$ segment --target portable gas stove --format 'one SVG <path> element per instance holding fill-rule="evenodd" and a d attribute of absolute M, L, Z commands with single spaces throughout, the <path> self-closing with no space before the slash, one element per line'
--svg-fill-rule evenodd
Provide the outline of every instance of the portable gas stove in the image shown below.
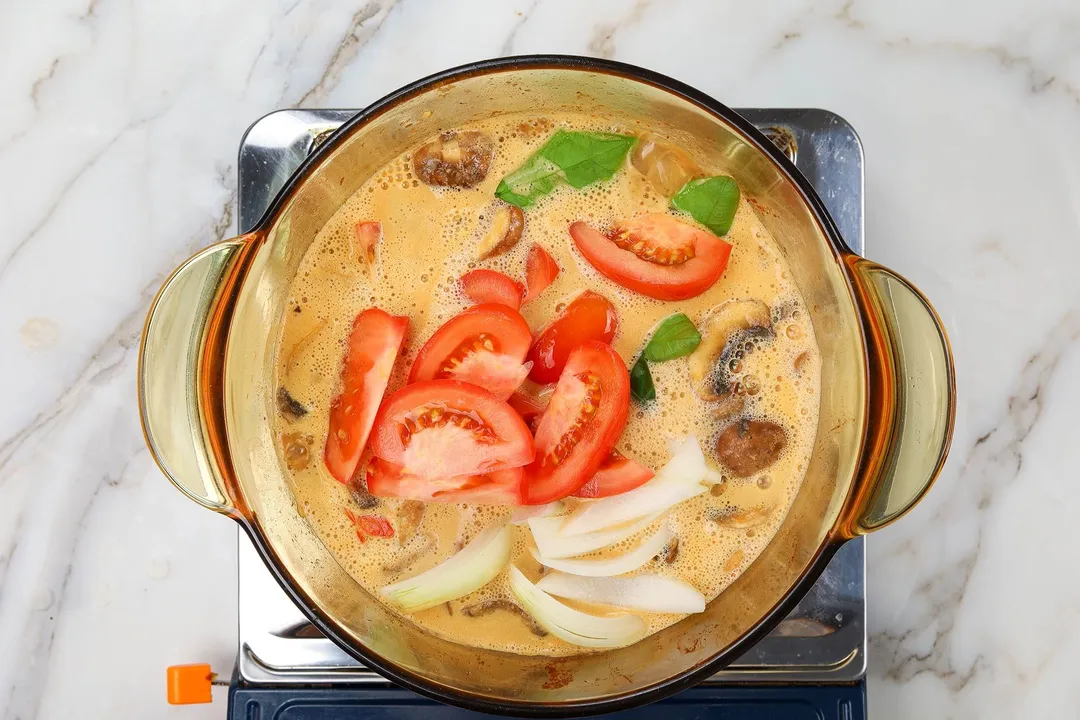
<path fill-rule="evenodd" d="M 615 714 L 627 718 L 643 718 L 662 711 L 677 718 L 709 716 L 858 720 L 865 718 L 866 612 L 864 539 L 845 544 L 807 596 L 770 635 L 723 671 L 690 690 L 651 706 Z M 480 714 L 437 703 L 396 686 L 359 663 L 318 632 L 278 586 L 244 535 L 239 533 L 239 650 L 230 690 L 229 718 L 249 720 L 327 718 L 461 718 Z M 863 253 L 863 153 L 852 126 L 834 113 L 815 109 L 739 110 L 782 148 L 817 189 L 851 249 Z M 242 233 L 253 227 L 277 192 L 308 154 L 356 111 L 344 110 L 284 110 L 265 116 L 248 129 L 239 152 L 239 223 Z"/>

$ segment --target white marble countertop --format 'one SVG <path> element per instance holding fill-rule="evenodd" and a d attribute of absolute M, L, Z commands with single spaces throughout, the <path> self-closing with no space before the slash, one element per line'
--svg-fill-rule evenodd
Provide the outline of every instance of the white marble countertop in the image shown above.
<path fill-rule="evenodd" d="M 1080 403 L 1080 8 L 1073 2 L 1002 0 L 946 4 L 931 0 L 786 0 L 774 3 L 544 0 L 504 2 L 237 0 L 123 3 L 108 0 L 8 3 L 0 12 L 0 217 L 0 476 L 0 714 L 4 719 L 224 717 L 224 690 L 211 706 L 171 708 L 165 704 L 164 667 L 203 660 L 227 674 L 235 653 L 235 526 L 183 499 L 158 472 L 144 447 L 135 404 L 136 346 L 148 303 L 165 275 L 191 251 L 235 232 L 236 148 L 247 125 L 272 109 L 296 106 L 360 107 L 408 81 L 455 64 L 496 55 L 549 52 L 603 55 L 668 73 L 734 106 L 820 106 L 840 113 L 858 129 L 866 149 L 867 254 L 910 277 L 936 302 L 953 340 L 960 394 L 953 454 L 936 488 L 911 515 L 869 543 L 870 705 L 875 718 L 1076 717 L 1080 706 L 1080 574 L 1076 573 Z"/>

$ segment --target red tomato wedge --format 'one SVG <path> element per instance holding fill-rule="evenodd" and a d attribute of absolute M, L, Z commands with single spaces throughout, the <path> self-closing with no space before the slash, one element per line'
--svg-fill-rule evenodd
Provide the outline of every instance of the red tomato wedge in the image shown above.
<path fill-rule="evenodd" d="M 624 287 L 650 297 L 663 300 L 681 300 L 697 296 L 713 285 L 723 275 L 733 246 L 708 232 L 663 214 L 649 214 L 619 224 L 609 238 L 581 221 L 570 225 L 570 233 L 579 251 L 600 273 Z"/>
<path fill-rule="evenodd" d="M 377 308 L 362 311 L 354 320 L 348 343 L 341 376 L 342 392 L 331 401 L 328 433 L 324 455 L 324 462 L 331 475 L 340 482 L 347 483 L 354 473 L 364 450 L 408 324 L 407 318 L 392 316 Z"/>
<path fill-rule="evenodd" d="M 645 483 L 654 476 L 654 472 L 650 469 L 623 455 L 616 450 L 612 450 L 608 457 L 593 476 L 580 488 L 572 496 L 582 498 L 601 498 L 619 494 L 633 489 Z"/>
<path fill-rule="evenodd" d="M 520 283 L 501 273 L 487 269 L 477 269 L 467 273 L 460 278 L 464 293 L 475 303 L 498 303 L 509 307 L 515 310 L 519 309 L 524 293 L 524 288 Z"/>
<path fill-rule="evenodd" d="M 444 378 L 456 379 L 482 387 L 503 399 L 507 398 L 528 375 L 530 366 L 523 365 L 532 340 L 531 330 L 522 316 L 514 309 L 495 303 L 485 303 L 468 309 L 448 321 L 433 334 L 417 355 L 409 375 L 409 383 Z"/>
<path fill-rule="evenodd" d="M 540 294 L 553 282 L 560 272 L 559 266 L 547 251 L 539 245 L 533 244 L 528 253 L 526 263 L 526 293 L 521 304 L 526 303 Z"/>
<path fill-rule="evenodd" d="M 360 221 L 355 227 L 354 232 L 357 243 L 357 249 L 358 258 L 365 267 L 370 267 L 374 264 L 376 248 L 382 235 L 381 224 L 377 221 Z"/>
<path fill-rule="evenodd" d="M 624 361 L 611 347 L 601 342 L 591 341 L 582 344 L 571 353 L 548 406 L 541 418 L 535 436 L 535 459 L 526 470 L 526 504 L 542 504 L 568 496 L 580 489 L 596 472 L 608 457 L 626 422 L 629 402 L 629 377 Z"/>
<path fill-rule="evenodd" d="M 394 537 L 394 529 L 387 519 L 379 515 L 358 514 L 346 508 L 345 513 L 355 528 L 357 537 L 361 542 L 365 542 L 368 536 L 382 538 Z"/>
<path fill-rule="evenodd" d="M 584 342 L 593 340 L 609 344 L 615 335 L 618 324 L 618 317 L 614 306 L 604 297 L 591 291 L 585 291 L 570 303 L 563 312 L 542 331 L 533 344 L 528 357 L 533 364 L 529 376 L 533 381 L 543 384 L 553 383 L 559 379 L 570 353 Z"/>
<path fill-rule="evenodd" d="M 406 498 L 429 502 L 469 503 L 503 505 L 521 505 L 523 500 L 524 469 L 519 467 L 482 474 L 466 475 L 443 479 L 426 480 L 413 475 L 405 474 L 400 467 L 376 458 L 368 466 L 366 479 L 369 492 L 376 496 Z"/>
<path fill-rule="evenodd" d="M 532 438 L 527 425 L 508 404 L 489 392 L 477 386 L 451 379 L 437 379 L 410 384 L 394 393 L 385 400 L 376 419 L 372 440 L 372 450 L 375 456 L 401 467 L 404 473 L 428 480 L 485 473 L 527 465 L 534 457 Z"/>

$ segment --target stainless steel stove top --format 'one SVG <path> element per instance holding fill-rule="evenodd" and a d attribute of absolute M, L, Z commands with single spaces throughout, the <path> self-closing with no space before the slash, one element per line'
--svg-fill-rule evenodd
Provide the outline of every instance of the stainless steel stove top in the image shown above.
<path fill-rule="evenodd" d="M 708 682 L 852 682 L 862 677 L 866 668 L 865 540 L 857 539 L 843 547 L 802 602 L 769 636 Z M 342 683 L 388 683 L 322 636 L 280 589 L 244 535 L 239 532 L 239 639 L 238 672 L 247 683 L 280 685 Z M 755 110 L 739 110 L 787 152 L 819 192 L 851 249 L 863 253 L 863 153 L 855 132 L 842 118 L 821 109 Z M 239 225 L 242 233 L 253 227 L 279 189 L 312 149 L 356 111 L 344 110 L 286 110 L 273 113 L 257 121 L 244 136 L 239 153 Z"/>

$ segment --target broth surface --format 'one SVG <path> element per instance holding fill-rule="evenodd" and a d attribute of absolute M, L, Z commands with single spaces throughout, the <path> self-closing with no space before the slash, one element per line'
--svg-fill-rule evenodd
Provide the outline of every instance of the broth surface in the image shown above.
<path fill-rule="evenodd" d="M 387 394 L 403 385 L 416 353 L 436 328 L 469 305 L 456 280 L 473 267 L 493 268 L 523 282 L 526 253 L 535 242 L 545 247 L 562 269 L 554 284 L 520 310 L 536 335 L 577 294 L 588 288 L 610 299 L 619 313 L 619 330 L 611 346 L 632 364 L 660 320 L 681 311 L 698 325 L 708 310 L 730 299 L 756 298 L 772 310 L 775 339 L 758 345 L 742 359 L 741 378 L 752 376 L 759 388 L 738 417 L 770 420 L 785 428 L 788 443 L 777 461 L 759 474 L 741 480 L 726 474 L 720 487 L 679 504 L 643 532 L 589 557 L 620 554 L 667 522 L 678 537 L 678 553 L 672 563 L 658 557 L 634 573 L 656 573 L 686 580 L 711 601 L 746 569 L 773 537 L 798 491 L 817 431 L 820 360 L 808 314 L 776 245 L 744 197 L 726 239 L 734 247 L 724 276 L 703 294 L 685 301 L 665 302 L 639 295 L 604 278 L 576 251 L 567 228 L 580 219 L 600 229 L 643 212 L 667 212 L 668 199 L 658 195 L 628 161 L 612 180 L 578 190 L 563 186 L 527 211 L 523 239 L 506 254 L 477 263 L 473 257 L 499 203 L 493 193 L 501 178 L 520 166 L 557 128 L 640 133 L 640 128 L 612 127 L 591 116 L 567 114 L 541 117 L 504 117 L 464 128 L 485 131 L 495 142 L 495 153 L 484 181 L 469 189 L 431 188 L 414 177 L 408 151 L 370 178 L 321 230 L 305 256 L 290 291 L 290 309 L 283 319 L 277 359 L 277 383 L 309 411 L 298 419 L 275 416 L 275 436 L 310 446 L 310 462 L 301 470 L 290 470 L 282 450 L 282 469 L 290 478 L 298 508 L 349 574 L 377 598 L 382 587 L 417 574 L 448 558 L 484 527 L 508 520 L 512 507 L 425 503 L 421 527 L 402 545 L 402 534 L 360 542 L 345 509 L 361 513 L 349 488 L 333 479 L 322 462 L 331 399 L 337 394 L 345 344 L 354 316 L 372 306 L 409 318 L 409 327 Z M 632 400 L 626 426 L 616 448 L 655 471 L 668 460 L 668 439 L 696 435 L 711 465 L 724 472 L 715 452 L 718 433 L 733 419 L 716 420 L 712 408 L 692 391 L 686 357 L 650 365 L 658 398 L 644 405 Z M 407 616 L 428 631 L 466 645 L 526 654 L 571 655 L 586 651 L 549 635 L 539 638 L 518 616 L 501 609 L 479 617 L 465 617 L 461 609 L 495 597 L 516 603 L 505 573 L 469 596 Z M 368 220 L 381 221 L 383 233 L 372 277 L 357 260 L 353 226 Z M 527 526 L 516 527 L 512 562 L 535 582 L 542 570 L 527 550 L 532 537 Z M 398 531 L 403 500 L 380 498 L 378 506 L 361 512 L 385 516 Z M 729 528 L 712 517 L 734 508 L 760 517 Z M 683 615 L 642 613 L 651 633 L 680 620 Z M 622 612 L 607 607 L 565 602 L 597 614 Z M 706 167 L 710 174 L 721 174 L 724 168 Z"/>

